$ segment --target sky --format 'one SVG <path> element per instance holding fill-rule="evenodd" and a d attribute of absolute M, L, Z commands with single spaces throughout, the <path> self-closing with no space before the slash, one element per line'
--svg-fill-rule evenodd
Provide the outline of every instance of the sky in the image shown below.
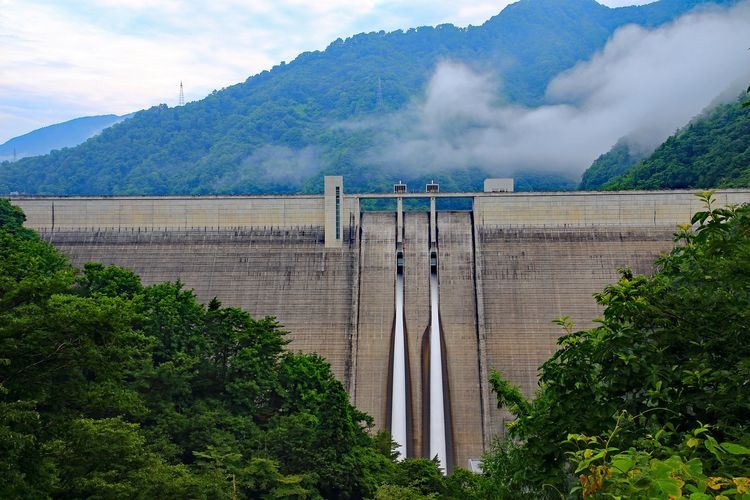
<path fill-rule="evenodd" d="M 11 138 L 41 127 L 79 117 L 103 114 L 125 114 L 162 103 L 177 105 L 179 96 L 179 86 L 182 81 L 186 101 L 201 99 L 211 92 L 242 81 L 283 61 L 292 61 L 300 52 L 325 49 L 331 41 L 360 33 L 450 23 L 457 26 L 480 25 L 513 1 L 505 0 L 214 0 L 209 2 L 196 0 L 0 0 L 0 144 Z M 649 3 L 653 0 L 599 0 L 610 7 Z"/>

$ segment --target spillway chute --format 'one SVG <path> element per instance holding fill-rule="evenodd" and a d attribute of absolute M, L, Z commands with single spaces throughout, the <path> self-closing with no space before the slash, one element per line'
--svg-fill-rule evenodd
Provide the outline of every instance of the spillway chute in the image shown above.
<path fill-rule="evenodd" d="M 437 251 L 433 248 L 430 252 L 430 311 L 431 315 L 430 322 L 429 349 L 429 407 L 430 411 L 429 418 L 429 448 L 430 458 L 437 457 L 445 472 L 448 466 L 447 459 L 446 416 L 445 411 L 442 348 L 439 306 L 438 272 Z"/>
<path fill-rule="evenodd" d="M 395 312 L 392 348 L 392 364 L 390 401 L 391 415 L 391 437 L 396 442 L 400 460 L 408 457 L 408 419 L 407 398 L 408 394 L 407 379 L 407 357 L 404 308 L 404 262 L 403 239 L 403 209 L 400 197 L 397 206 L 395 304 Z M 406 186 L 400 182 L 393 187 L 396 193 L 405 193 Z"/>

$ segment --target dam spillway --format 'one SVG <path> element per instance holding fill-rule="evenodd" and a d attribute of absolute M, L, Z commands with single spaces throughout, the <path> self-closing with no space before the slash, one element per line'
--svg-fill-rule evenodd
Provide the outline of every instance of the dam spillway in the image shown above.
<path fill-rule="evenodd" d="M 443 346 L 440 322 L 439 297 L 439 289 L 437 271 L 437 260 L 436 251 L 430 254 L 431 263 L 430 280 L 430 306 L 429 355 L 428 359 L 429 373 L 429 450 L 427 457 L 436 458 L 443 467 L 448 468 L 446 436 L 445 390 L 443 372 Z"/>
<path fill-rule="evenodd" d="M 39 230 L 43 238 L 59 247 L 77 266 L 91 260 L 128 267 L 141 275 L 144 284 L 178 279 L 206 303 L 216 296 L 226 305 L 242 307 L 256 316 L 274 315 L 290 333 L 290 349 L 317 352 L 327 359 L 356 406 L 374 417 L 376 428 L 393 428 L 393 344 L 398 294 L 403 293 L 404 365 L 403 415 L 407 456 L 427 456 L 431 453 L 427 406 L 431 405 L 423 342 L 431 323 L 431 220 L 428 211 L 403 212 L 403 287 L 399 292 L 396 213 L 360 211 L 360 201 L 374 195 L 344 195 L 342 182 L 327 182 L 324 196 L 140 197 L 10 197 L 27 215 L 29 227 Z M 691 192 L 631 192 L 627 193 L 462 193 L 472 200 L 472 211 L 436 211 L 437 274 L 444 378 L 446 463 L 467 468 L 469 458 L 480 458 L 494 435 L 501 434 L 510 416 L 498 409 L 487 382 L 491 368 L 500 370 L 529 397 L 535 392 L 538 366 L 554 351 L 560 330 L 551 320 L 569 315 L 578 328 L 589 328 L 601 311 L 590 296 L 617 277 L 617 267 L 630 267 L 637 272 L 649 272 L 654 258 L 672 247 L 676 223 L 687 223 L 702 204 Z M 718 191 L 717 204 L 726 205 L 750 201 L 749 190 Z"/>
<path fill-rule="evenodd" d="M 392 373 L 390 397 L 391 410 L 390 431 L 393 439 L 398 445 L 397 450 L 402 458 L 406 458 L 408 454 L 408 424 L 407 401 L 409 393 L 407 383 L 407 366 L 406 343 L 404 319 L 404 301 L 403 252 L 398 250 L 396 254 L 397 268 L 395 292 L 395 311 L 393 345 L 391 356 Z"/>

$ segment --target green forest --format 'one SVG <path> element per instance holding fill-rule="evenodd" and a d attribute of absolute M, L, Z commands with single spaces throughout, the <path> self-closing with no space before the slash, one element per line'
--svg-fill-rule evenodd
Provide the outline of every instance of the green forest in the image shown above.
<path fill-rule="evenodd" d="M 640 150 L 625 139 L 621 139 L 606 153 L 597 158 L 587 170 L 583 173 L 581 181 L 578 186 L 579 190 L 599 190 L 606 184 L 613 179 L 621 175 L 640 161 L 644 159 L 648 154 Z"/>
<path fill-rule="evenodd" d="M 535 107 L 544 102 L 547 85 L 557 75 L 601 50 L 617 28 L 631 23 L 647 27 L 661 26 L 707 0 L 663 0 L 647 5 L 611 9 L 591 0 L 524 0 L 509 6 L 482 25 L 459 28 L 449 24 L 395 31 L 364 33 L 333 41 L 324 51 L 304 52 L 289 63 L 283 62 L 236 85 L 215 91 L 202 100 L 171 108 L 164 104 L 137 112 L 134 116 L 76 147 L 56 150 L 47 155 L 0 163 L 0 193 L 57 194 L 235 194 L 321 192 L 323 175 L 343 175 L 351 192 L 381 192 L 393 183 L 393 172 L 383 172 L 383 166 L 368 159 L 368 152 L 378 154 L 379 128 L 360 125 L 376 122 L 422 98 L 428 81 L 439 61 L 458 61 L 478 71 L 497 73 L 503 85 L 497 90 L 508 103 Z M 477 167 L 420 176 L 417 165 L 394 166 L 406 182 L 423 184 L 432 178 L 455 191 L 481 190 L 483 180 L 490 175 Z M 520 190 L 574 189 L 577 181 L 565 172 L 549 172 L 542 164 L 536 173 L 533 166 L 512 173 Z M 711 0 L 728 6 L 737 0 Z"/>
<path fill-rule="evenodd" d="M 498 439 L 483 458 L 482 475 L 459 469 L 445 477 L 435 460 L 413 458 L 398 461 L 389 435 L 373 430 L 372 419 L 352 406 L 342 385 L 334 378 L 327 362 L 316 354 L 289 352 L 282 327 L 272 318 L 256 319 L 215 299 L 205 306 L 178 282 L 142 286 L 138 276 L 123 268 L 90 263 L 78 270 L 34 232 L 23 227 L 24 214 L 6 200 L 0 200 L 0 498 L 356 498 L 399 499 L 534 498 L 750 498 L 750 338 L 750 206 L 715 208 L 710 193 L 702 194 L 706 207 L 675 234 L 676 248 L 656 262 L 657 272 L 649 277 L 622 270 L 620 279 L 594 296 L 605 311 L 596 328 L 578 332 L 566 318 L 560 318 L 559 350 L 541 366 L 539 390 L 531 401 L 496 371 L 490 381 L 499 403 L 516 416 L 505 439 Z"/>
<path fill-rule="evenodd" d="M 625 142 L 620 142 L 608 153 L 601 157 L 584 173 L 580 188 L 613 190 L 634 189 L 654 189 L 727 188 L 748 187 L 750 183 L 750 107 L 741 105 L 749 97 L 744 92 L 738 101 L 722 105 L 695 119 L 668 139 L 646 158 L 631 150 Z"/>

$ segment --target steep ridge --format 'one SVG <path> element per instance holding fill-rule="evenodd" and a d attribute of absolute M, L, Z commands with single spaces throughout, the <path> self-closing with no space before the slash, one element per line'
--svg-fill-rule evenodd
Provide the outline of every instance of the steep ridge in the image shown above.
<path fill-rule="evenodd" d="M 740 187 L 750 185 L 750 107 L 742 107 L 739 102 L 720 106 L 694 121 L 671 137 L 654 151 L 651 155 L 622 174 L 604 185 L 604 189 L 670 189 Z"/>
<path fill-rule="evenodd" d="M 584 190 L 596 190 L 601 188 L 608 182 L 624 173 L 653 151 L 643 151 L 636 146 L 632 144 L 626 139 L 620 139 L 608 152 L 599 156 L 583 174 L 579 185 L 579 189 Z"/>
<path fill-rule="evenodd" d="M 320 174 L 344 174 L 352 190 L 371 190 L 383 181 L 382 174 L 369 167 L 363 153 L 373 141 L 371 132 L 347 125 L 353 120 L 372 118 L 403 107 L 421 93 L 438 60 L 459 60 L 471 66 L 495 71 L 503 82 L 503 92 L 509 101 L 532 106 L 542 102 L 549 79 L 600 49 L 616 28 L 628 23 L 659 25 L 706 1 L 693 0 L 682 2 L 667 0 L 640 7 L 609 9 L 591 0 L 524 0 L 508 7 L 480 27 L 458 28 L 451 25 L 415 28 L 403 31 L 362 34 L 333 42 L 325 51 L 304 53 L 288 64 L 282 63 L 241 83 L 216 92 L 199 101 L 175 108 L 162 105 L 145 110 L 78 147 L 2 165 L 0 169 L 0 192 L 63 194 L 161 194 L 320 192 Z M 453 182 L 461 190 L 476 189 L 481 175 L 449 174 L 443 182 Z M 717 0 L 727 5 L 734 0 Z"/>

